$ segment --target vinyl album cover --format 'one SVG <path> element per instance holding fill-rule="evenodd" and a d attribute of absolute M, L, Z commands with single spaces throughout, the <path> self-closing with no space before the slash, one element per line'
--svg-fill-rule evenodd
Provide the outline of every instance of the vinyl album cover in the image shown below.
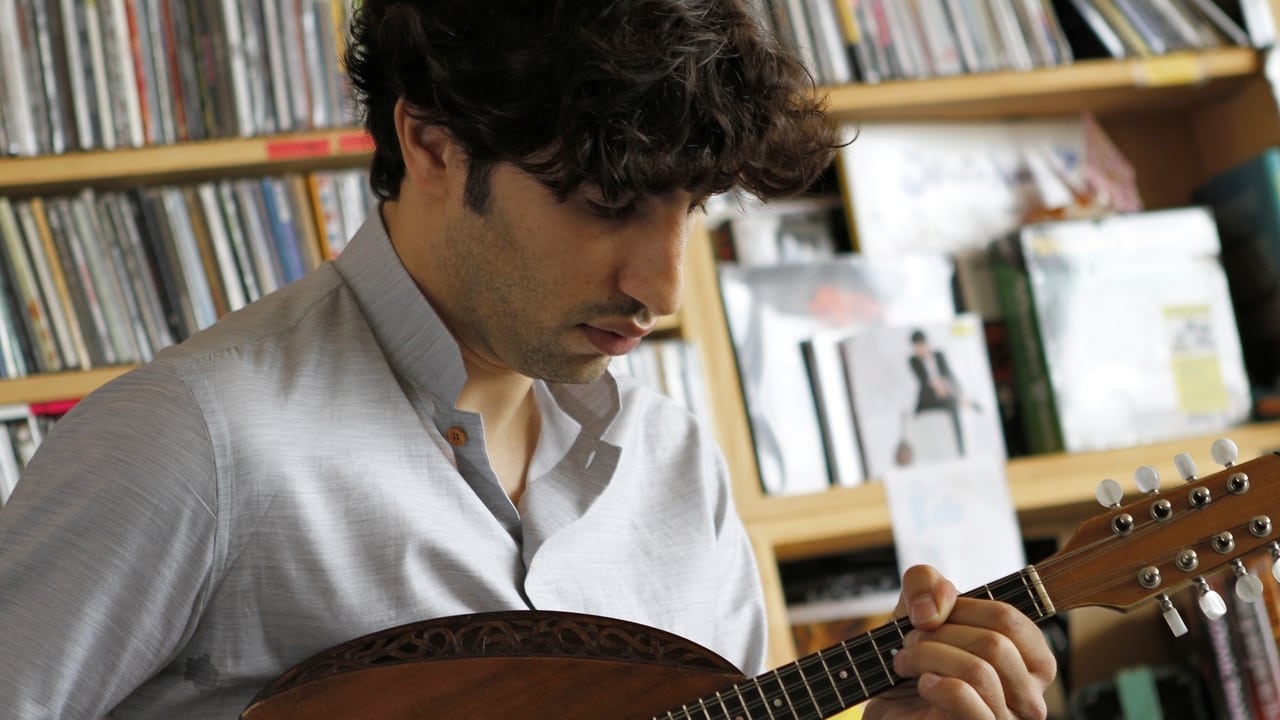
<path fill-rule="evenodd" d="M 867 471 L 871 477 L 883 478 L 890 469 L 934 464 L 970 458 L 1004 460 L 1007 455 L 981 320 L 974 314 L 963 314 L 950 321 L 930 323 L 898 323 L 866 329 L 843 341 L 844 358 Z"/>
<path fill-rule="evenodd" d="M 1031 224 L 999 247 L 1002 298 L 1010 321 L 1018 383 L 1034 451 L 1088 451 L 1131 446 L 1220 431 L 1248 417 L 1250 397 L 1238 330 L 1219 253 L 1219 242 L 1212 216 L 1201 206 L 1095 219 Z"/>

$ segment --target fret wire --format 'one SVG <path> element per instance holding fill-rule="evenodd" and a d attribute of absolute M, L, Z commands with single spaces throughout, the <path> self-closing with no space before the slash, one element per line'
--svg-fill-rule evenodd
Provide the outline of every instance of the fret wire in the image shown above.
<path fill-rule="evenodd" d="M 734 685 L 734 691 L 736 696 L 743 711 L 746 715 L 748 720 L 750 720 L 751 716 L 750 707 L 745 699 L 742 695 L 741 690 L 739 685 Z"/>
<path fill-rule="evenodd" d="M 742 696 L 742 700 L 745 711 L 750 715 L 754 712 L 762 712 L 771 719 L 773 718 L 765 692 L 759 679 L 754 679 L 747 682 L 758 691 L 754 694 L 750 693 L 746 696 Z M 764 720 L 763 716 L 760 716 L 760 720 Z M 758 694 L 759 699 L 755 699 Z"/>
<path fill-rule="evenodd" d="M 707 720 L 714 720 L 702 699 L 698 699 L 698 706 Z"/>
<path fill-rule="evenodd" d="M 760 695 L 763 706 L 770 720 L 775 720 L 775 716 L 772 710 L 771 704 L 767 695 L 764 691 L 763 681 L 757 681 L 755 685 Z"/>
<path fill-rule="evenodd" d="M 811 703 L 816 705 L 803 673 L 797 665 L 793 664 L 774 669 L 773 673 L 779 680 L 783 696 L 793 715 L 799 711 L 797 701 L 807 697 Z M 799 679 L 799 688 L 790 680 L 793 675 Z M 798 697 L 793 697 L 793 691 L 804 690 L 803 695 L 797 692 Z"/>
<path fill-rule="evenodd" d="M 818 652 L 818 658 L 822 665 L 825 676 L 831 684 L 837 700 L 841 709 L 849 707 L 842 694 L 836 681 L 837 675 L 828 664 L 823 652 Z"/>
<path fill-rule="evenodd" d="M 884 677 L 884 665 L 879 658 L 879 652 L 873 650 L 876 645 L 870 638 L 870 634 L 865 634 L 851 640 L 850 646 L 854 651 L 854 665 L 858 671 L 864 687 L 868 689 L 868 696 L 872 695 L 873 688 L 877 688 L 877 679 Z M 868 646 L 872 647 L 871 651 L 866 650 Z"/>
<path fill-rule="evenodd" d="M 792 670 L 800 670 L 793 665 L 782 667 L 774 667 L 773 676 L 778 679 L 778 685 L 782 690 L 782 700 L 786 702 L 792 716 L 796 715 L 796 704 L 794 700 L 791 700 L 791 694 L 788 690 L 787 685 L 787 679 L 782 677 L 782 670 L 786 670 L 789 675 Z M 800 684 L 804 686 L 805 694 L 809 694 L 808 687 L 804 682 L 804 675 L 800 675 Z"/>
<path fill-rule="evenodd" d="M 819 712 L 819 718 L 824 718 L 848 707 L 836 683 L 834 674 L 828 666 L 824 658 L 825 650 L 807 657 L 796 663 L 807 679 L 814 672 L 827 681 L 823 683 L 814 683 L 806 681 L 806 685 L 814 705 Z"/>
<path fill-rule="evenodd" d="M 864 682 L 860 672 L 857 667 L 856 662 L 850 650 L 850 641 L 845 641 L 840 644 L 840 648 L 848 659 L 850 667 L 861 689 L 863 699 L 870 697 L 868 690 Z"/>
<path fill-rule="evenodd" d="M 824 649 L 818 652 L 800 659 L 795 663 L 805 676 L 811 693 L 820 698 L 829 697 L 834 694 L 838 701 L 842 701 L 841 693 L 837 681 L 837 674 L 838 664 L 834 665 L 828 663 L 828 659 L 835 659 L 838 655 L 838 647 Z M 827 682 L 817 682 L 818 677 Z"/>
<path fill-rule="evenodd" d="M 724 713 L 724 717 L 728 720 L 738 720 L 738 718 L 747 716 L 746 708 L 739 702 L 738 708 L 742 715 L 735 715 L 724 695 L 718 690 L 715 695 L 716 699 L 719 703 Z M 736 693 L 737 686 L 735 684 L 734 689 Z"/>

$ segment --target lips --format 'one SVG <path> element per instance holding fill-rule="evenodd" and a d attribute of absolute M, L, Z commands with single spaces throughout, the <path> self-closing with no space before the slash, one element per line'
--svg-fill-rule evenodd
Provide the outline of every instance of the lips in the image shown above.
<path fill-rule="evenodd" d="M 627 323 L 614 326 L 604 327 L 589 325 L 584 325 L 584 331 L 587 338 L 592 345 L 605 354 L 612 356 L 619 356 L 627 354 L 636 348 L 644 337 L 649 333 L 650 329 L 641 328 L 633 323 Z"/>

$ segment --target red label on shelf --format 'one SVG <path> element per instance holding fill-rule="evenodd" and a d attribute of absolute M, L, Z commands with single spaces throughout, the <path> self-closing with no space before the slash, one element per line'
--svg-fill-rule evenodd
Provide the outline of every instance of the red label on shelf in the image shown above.
<path fill-rule="evenodd" d="M 59 416 L 67 412 L 78 403 L 79 399 L 68 399 L 70 400 L 52 401 L 37 403 L 30 403 L 29 408 L 34 415 L 50 415 Z"/>
<path fill-rule="evenodd" d="M 274 140 L 266 142 L 266 151 L 269 160 L 285 160 L 318 157 L 324 157 L 332 154 L 330 142 L 326 136 L 317 138 Z"/>
<path fill-rule="evenodd" d="M 361 131 L 342 134 L 339 136 L 337 141 L 339 153 L 361 153 L 372 152 L 374 148 L 374 144 L 371 136 L 366 132 Z"/>

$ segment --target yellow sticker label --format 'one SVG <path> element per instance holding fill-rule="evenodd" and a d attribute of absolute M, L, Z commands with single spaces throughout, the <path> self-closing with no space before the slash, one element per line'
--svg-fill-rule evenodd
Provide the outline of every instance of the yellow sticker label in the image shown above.
<path fill-rule="evenodd" d="M 1211 310 L 1208 306 L 1192 306 L 1171 306 L 1164 309 L 1165 331 L 1169 343 L 1171 368 L 1180 411 L 1188 415 L 1215 414 L 1227 410 L 1229 400 L 1218 355 Z"/>
<path fill-rule="evenodd" d="M 1205 74 L 1199 57 L 1191 52 L 1145 59 L 1137 67 L 1137 80 L 1139 84 L 1149 87 L 1175 86 L 1196 84 L 1204 80 Z"/>

